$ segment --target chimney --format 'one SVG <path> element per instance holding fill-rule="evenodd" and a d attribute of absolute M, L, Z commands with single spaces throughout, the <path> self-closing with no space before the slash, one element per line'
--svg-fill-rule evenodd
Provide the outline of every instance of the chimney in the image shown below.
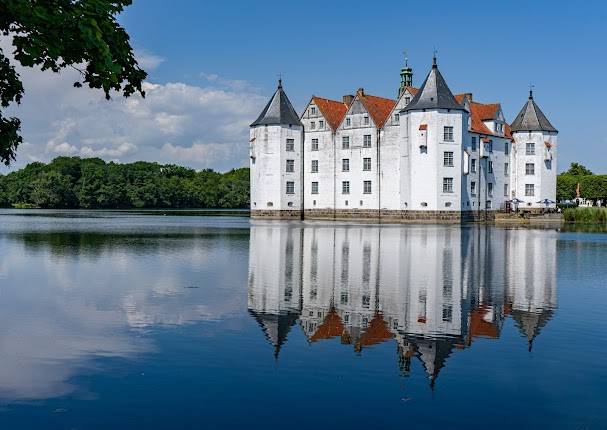
<path fill-rule="evenodd" d="M 363 96 L 365 95 L 364 91 L 364 87 L 363 89 L 362 87 L 358 89 L 357 92 L 359 94 L 362 96 Z"/>
<path fill-rule="evenodd" d="M 465 93 L 465 98 L 467 98 L 471 103 L 473 100 L 473 98 L 472 93 Z"/>
<path fill-rule="evenodd" d="M 343 102 L 346 106 L 350 106 L 354 98 L 354 96 L 349 94 L 343 96 Z"/>

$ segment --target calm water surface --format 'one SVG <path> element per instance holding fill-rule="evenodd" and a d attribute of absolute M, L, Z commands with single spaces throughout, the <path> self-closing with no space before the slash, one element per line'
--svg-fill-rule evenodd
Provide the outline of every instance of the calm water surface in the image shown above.
<path fill-rule="evenodd" d="M 164 216 L 102 212 L 1 211 L 0 222 L 0 429 L 240 428 L 340 428 L 393 429 L 410 427 L 486 429 L 519 428 L 607 429 L 607 234 L 564 232 L 553 229 L 507 229 L 473 226 L 386 226 L 303 223 L 251 222 L 245 217 Z"/>

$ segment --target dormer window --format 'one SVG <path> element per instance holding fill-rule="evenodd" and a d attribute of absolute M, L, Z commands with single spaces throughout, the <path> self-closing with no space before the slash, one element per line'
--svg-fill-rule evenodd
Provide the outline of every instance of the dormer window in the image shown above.
<path fill-rule="evenodd" d="M 316 107 L 311 107 L 310 110 L 311 115 L 316 115 Z"/>
<path fill-rule="evenodd" d="M 363 119 L 363 124 L 365 125 L 369 125 L 369 118 L 368 116 L 364 116 Z"/>
<path fill-rule="evenodd" d="M 405 97 L 404 102 L 405 100 L 405 105 L 408 105 L 410 103 L 411 99 L 410 97 Z"/>

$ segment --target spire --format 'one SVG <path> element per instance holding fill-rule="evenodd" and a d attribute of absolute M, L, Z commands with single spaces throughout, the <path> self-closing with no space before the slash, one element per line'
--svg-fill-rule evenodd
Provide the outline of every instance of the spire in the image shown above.
<path fill-rule="evenodd" d="M 276 314 L 255 311 L 249 308 L 249 313 L 253 316 L 263 330 L 266 338 L 273 347 L 273 354 L 276 360 L 277 359 L 282 345 L 286 342 L 287 336 L 291 328 L 295 323 L 299 316 L 299 314 L 292 312 L 283 312 Z"/>
<path fill-rule="evenodd" d="M 255 122 L 251 123 L 251 127 L 262 125 L 291 125 L 302 126 L 299 117 L 283 89 L 281 76 L 279 76 L 278 85 L 277 89 L 272 97 Z"/>
<path fill-rule="evenodd" d="M 398 97 L 400 97 L 406 89 L 407 87 L 411 87 L 413 83 L 413 70 L 408 65 L 408 59 L 406 51 L 404 53 L 405 66 L 401 70 L 400 75 L 401 79 L 398 93 Z"/>
<path fill-rule="evenodd" d="M 443 109 L 464 110 L 464 107 L 456 101 L 439 70 L 436 63 L 436 52 L 433 58 L 433 65 L 424 82 L 419 90 L 412 100 L 403 110 L 403 112 L 414 110 L 435 109 Z"/>
<path fill-rule="evenodd" d="M 533 86 L 530 86 L 529 97 L 527 102 L 514 120 L 511 125 L 511 131 L 514 132 L 529 131 L 529 132 L 533 131 L 558 132 L 552 125 L 535 102 L 533 96 Z"/>

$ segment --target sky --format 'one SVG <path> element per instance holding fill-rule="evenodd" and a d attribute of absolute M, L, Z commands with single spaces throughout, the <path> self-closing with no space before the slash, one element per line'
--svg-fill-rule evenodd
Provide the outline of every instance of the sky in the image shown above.
<path fill-rule="evenodd" d="M 123 162 L 146 160 L 224 171 L 248 164 L 248 128 L 275 90 L 278 75 L 282 75 L 285 91 L 300 113 L 312 95 L 338 99 L 363 87 L 368 94 L 394 98 L 399 84 L 399 74 L 405 51 L 414 70 L 414 86 L 420 86 L 430 67 L 433 51 L 437 51 L 438 65 L 453 93 L 472 92 L 477 102 L 500 102 L 507 120 L 511 122 L 527 100 L 530 83 L 534 85 L 535 100 L 559 133 L 559 172 L 575 160 L 598 173 L 607 173 L 605 119 L 607 48 L 607 2 L 515 1 L 508 2 L 454 1 L 414 2 L 401 0 L 374 2 L 309 0 L 305 2 L 265 1 L 136 0 L 118 19 L 131 36 L 132 45 L 148 74 L 145 99 L 115 97 L 108 103 L 99 91 L 71 87 L 76 78 L 70 70 L 59 75 L 19 67 L 27 93 L 21 105 L 9 111 L 21 118 L 24 141 L 12 170 L 35 160 L 47 161 L 59 155 L 92 156 Z M 5 37 L 0 43 L 5 52 L 11 49 Z"/>

